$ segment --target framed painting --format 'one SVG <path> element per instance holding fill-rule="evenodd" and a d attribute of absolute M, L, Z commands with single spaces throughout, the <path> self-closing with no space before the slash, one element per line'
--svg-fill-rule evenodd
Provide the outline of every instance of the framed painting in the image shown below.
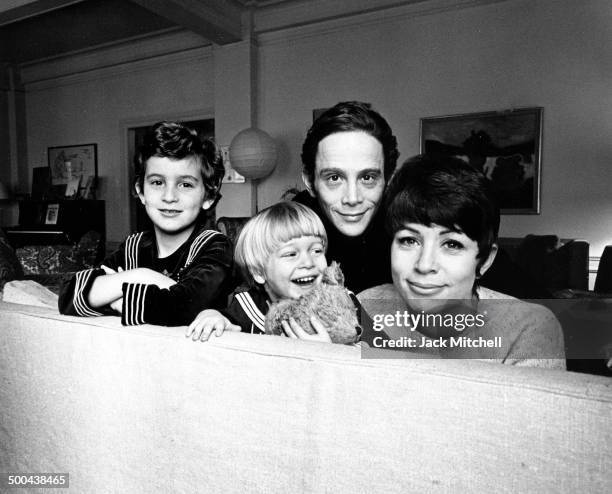
<path fill-rule="evenodd" d="M 97 144 L 91 144 L 51 147 L 48 148 L 48 160 L 51 176 L 51 182 L 53 186 L 60 185 L 66 185 L 77 180 L 81 183 L 85 184 L 90 176 L 94 176 L 94 183 L 98 175 L 97 162 Z"/>
<path fill-rule="evenodd" d="M 470 163 L 482 171 L 492 183 L 499 203 L 502 214 L 540 214 L 542 114 L 543 108 L 526 108 L 495 112 L 486 112 L 436 117 L 422 118 L 420 126 L 420 153 L 441 154 L 457 157 Z"/>

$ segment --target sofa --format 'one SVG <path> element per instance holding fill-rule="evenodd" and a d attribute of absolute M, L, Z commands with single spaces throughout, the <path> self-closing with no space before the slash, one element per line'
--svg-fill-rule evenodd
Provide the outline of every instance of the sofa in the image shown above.
<path fill-rule="evenodd" d="M 72 244 L 40 245 L 20 245 L 14 249 L 0 227 L 0 293 L 6 282 L 14 280 L 31 280 L 43 285 L 55 293 L 59 293 L 60 286 L 65 279 L 70 277 L 77 271 L 93 267 L 103 260 L 104 254 L 104 246 L 99 232 L 92 230 L 82 235 L 76 243 Z"/>
<path fill-rule="evenodd" d="M 521 368 L 468 360 L 414 360 L 383 353 L 376 359 L 363 359 L 358 347 L 298 341 L 280 337 L 230 333 L 202 344 L 185 339 L 184 328 L 150 326 L 122 327 L 117 317 L 79 318 L 59 315 L 54 309 L 1 302 L 0 315 L 0 472 L 69 472 L 70 492 L 86 493 L 303 492 L 509 492 L 611 493 L 610 460 L 612 456 L 612 381 L 604 377 L 535 368 Z"/>
<path fill-rule="evenodd" d="M 518 268 L 522 270 L 539 288 L 548 291 L 553 297 L 566 298 L 564 291 L 570 290 L 583 291 L 588 290 L 589 276 L 589 244 L 586 240 L 572 239 L 561 239 L 555 235 L 537 235 L 529 234 L 522 238 L 512 237 L 502 237 L 498 240 L 500 246 Z"/>

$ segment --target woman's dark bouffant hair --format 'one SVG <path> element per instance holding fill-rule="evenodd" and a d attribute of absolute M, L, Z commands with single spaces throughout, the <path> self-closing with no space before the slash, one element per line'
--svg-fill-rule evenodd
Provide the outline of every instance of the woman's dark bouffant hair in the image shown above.
<path fill-rule="evenodd" d="M 353 131 L 362 131 L 377 139 L 382 144 L 384 160 L 384 173 L 385 179 L 389 178 L 395 169 L 399 153 L 397 149 L 397 141 L 387 121 L 377 112 L 372 109 L 370 104 L 356 101 L 340 102 L 324 112 L 313 124 L 309 130 L 303 144 L 301 156 L 304 173 L 311 183 L 314 183 L 315 163 L 319 142 L 329 135 L 340 132 Z"/>
<path fill-rule="evenodd" d="M 399 168 L 388 184 L 386 195 L 386 223 L 388 231 L 393 235 L 408 223 L 415 223 L 430 226 L 434 224 L 454 230 L 459 229 L 478 244 L 479 252 L 477 257 L 484 262 L 488 257 L 493 246 L 497 241 L 500 219 L 499 209 L 489 181 L 482 173 L 461 159 L 439 155 L 419 155 L 408 160 Z"/>
<path fill-rule="evenodd" d="M 134 158 L 135 170 L 135 182 L 142 190 L 146 168 L 147 160 L 152 157 L 164 157 L 173 160 L 179 160 L 191 157 L 196 158 L 199 162 L 207 199 L 217 199 L 224 174 L 223 158 L 220 151 L 212 139 L 201 139 L 195 130 L 179 122 L 162 121 L 153 125 L 146 134 L 143 144 L 139 149 Z"/>

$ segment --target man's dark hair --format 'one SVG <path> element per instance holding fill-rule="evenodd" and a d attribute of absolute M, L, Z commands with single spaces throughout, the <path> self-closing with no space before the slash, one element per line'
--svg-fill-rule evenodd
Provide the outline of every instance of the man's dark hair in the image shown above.
<path fill-rule="evenodd" d="M 372 109 L 370 104 L 356 101 L 349 101 L 339 103 L 327 110 L 316 120 L 308 131 L 302 147 L 301 157 L 303 165 L 303 171 L 310 182 L 314 184 L 315 164 L 319 142 L 329 135 L 340 132 L 353 131 L 362 131 L 377 139 L 382 145 L 384 160 L 384 176 L 386 180 L 390 177 L 395 169 L 399 153 L 397 149 L 397 141 L 387 121 L 377 112 Z"/>
<path fill-rule="evenodd" d="M 135 170 L 135 182 L 142 190 L 146 168 L 147 160 L 152 157 L 163 157 L 173 160 L 181 160 L 187 158 L 194 158 L 199 162 L 207 199 L 217 199 L 224 174 L 224 169 L 222 156 L 218 148 L 212 139 L 201 139 L 195 130 L 179 122 L 164 121 L 155 124 L 150 128 L 145 136 L 143 144 L 139 149 L 134 158 Z"/>
<path fill-rule="evenodd" d="M 499 209 L 489 180 L 478 170 L 461 159 L 440 155 L 419 155 L 408 160 L 397 170 L 388 185 L 386 193 L 386 227 L 393 236 L 408 223 L 415 223 L 430 226 L 434 224 L 453 230 L 459 230 L 478 243 L 478 258 L 483 262 L 489 257 L 493 244 L 497 241 L 500 219 Z"/>

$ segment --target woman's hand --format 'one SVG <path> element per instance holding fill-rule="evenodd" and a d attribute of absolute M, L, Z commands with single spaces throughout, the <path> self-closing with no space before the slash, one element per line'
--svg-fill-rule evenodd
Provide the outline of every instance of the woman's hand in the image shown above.
<path fill-rule="evenodd" d="M 282 321 L 281 324 L 286 335 L 290 338 L 331 343 L 331 339 L 329 335 L 329 329 L 314 315 L 310 317 L 310 323 L 316 334 L 308 334 L 297 322 L 294 318 L 290 318 L 289 321 Z"/>
<path fill-rule="evenodd" d="M 207 341 L 213 330 L 217 337 L 222 335 L 224 331 L 241 331 L 240 326 L 234 325 L 224 316 L 216 310 L 208 309 L 200 312 L 192 323 L 188 327 L 185 334 L 187 338 L 192 337 L 193 341 Z"/>

